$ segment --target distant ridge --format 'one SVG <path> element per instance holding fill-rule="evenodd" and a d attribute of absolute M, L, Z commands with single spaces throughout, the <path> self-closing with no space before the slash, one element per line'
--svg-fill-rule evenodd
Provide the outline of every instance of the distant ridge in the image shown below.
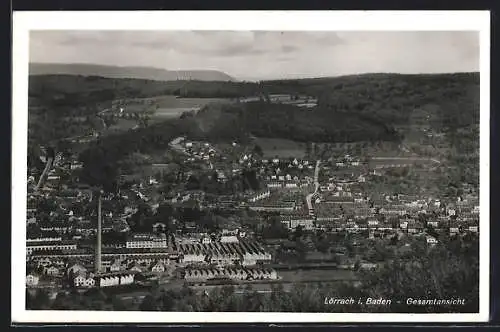
<path fill-rule="evenodd" d="M 126 67 L 86 64 L 66 64 L 44 63 L 29 63 L 29 75 L 69 75 L 92 76 L 97 76 L 109 78 L 125 78 L 142 79 L 162 81 L 185 80 L 214 81 L 236 81 L 235 79 L 223 72 L 212 70 L 183 70 L 175 71 L 149 67 Z"/>

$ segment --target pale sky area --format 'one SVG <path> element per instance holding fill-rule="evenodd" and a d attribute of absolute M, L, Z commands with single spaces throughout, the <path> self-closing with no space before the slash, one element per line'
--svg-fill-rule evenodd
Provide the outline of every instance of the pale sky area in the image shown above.
<path fill-rule="evenodd" d="M 340 32 L 218 31 L 67 31 L 33 31 L 30 36 L 30 61 L 50 63 L 86 63 L 108 65 L 153 67 L 171 70 L 183 70 L 206 69 L 222 71 L 237 79 L 248 80 L 329 76 L 380 72 L 403 73 L 441 73 L 479 71 L 479 32 Z"/>

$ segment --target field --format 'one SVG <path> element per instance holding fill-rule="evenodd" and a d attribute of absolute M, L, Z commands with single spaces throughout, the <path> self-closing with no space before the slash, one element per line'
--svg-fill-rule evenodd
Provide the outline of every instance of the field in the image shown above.
<path fill-rule="evenodd" d="M 137 125 L 137 121 L 135 120 L 121 119 L 120 118 L 116 120 L 116 123 L 107 128 L 107 132 L 114 132 L 118 131 L 129 130 L 135 128 Z"/>
<path fill-rule="evenodd" d="M 284 282 L 321 281 L 355 280 L 354 272 L 348 270 L 330 269 L 314 269 L 312 270 L 302 270 L 280 271 L 278 273 L 279 276 L 281 276 Z"/>
<path fill-rule="evenodd" d="M 163 118 L 175 117 L 178 116 L 184 112 L 194 110 L 196 111 L 200 109 L 204 106 L 211 103 L 226 103 L 231 101 L 229 99 L 215 98 L 178 98 L 172 95 L 157 96 L 159 97 L 126 99 L 123 102 L 125 106 L 124 109 L 125 112 L 133 112 L 154 111 L 154 117 Z"/>
<path fill-rule="evenodd" d="M 255 138 L 254 143 L 260 146 L 264 154 L 264 157 L 269 158 L 277 156 L 280 158 L 285 158 L 294 157 L 301 158 L 305 156 L 306 148 L 306 143 L 296 142 L 291 140 L 275 138 Z"/>

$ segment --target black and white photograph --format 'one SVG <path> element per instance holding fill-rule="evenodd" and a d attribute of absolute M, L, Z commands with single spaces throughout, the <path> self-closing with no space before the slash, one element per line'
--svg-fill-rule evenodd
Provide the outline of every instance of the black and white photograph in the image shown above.
<path fill-rule="evenodd" d="M 17 320 L 52 322 L 250 322 L 471 321 L 488 320 L 489 280 L 489 12 L 435 13 L 350 13 L 322 12 L 316 20 L 311 13 L 233 13 L 159 12 L 149 15 L 137 13 L 26 13 L 14 13 L 13 208 L 13 311 Z"/>

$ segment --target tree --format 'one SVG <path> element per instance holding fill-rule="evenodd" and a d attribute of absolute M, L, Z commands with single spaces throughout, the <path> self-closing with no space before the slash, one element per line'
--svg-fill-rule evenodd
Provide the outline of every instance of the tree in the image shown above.
<path fill-rule="evenodd" d="M 260 157 L 263 157 L 264 154 L 262 149 L 259 144 L 258 146 L 257 143 L 254 147 L 253 152 L 254 153 Z"/>
<path fill-rule="evenodd" d="M 45 310 L 49 309 L 50 305 L 50 300 L 48 294 L 45 290 L 41 289 L 37 289 L 35 295 L 33 296 L 27 294 L 27 296 L 29 300 L 27 303 L 27 308 L 33 310 Z M 29 304 L 30 307 L 28 307 Z"/>
<path fill-rule="evenodd" d="M 293 234 L 296 241 L 297 240 L 298 240 L 303 236 L 304 232 L 304 227 L 302 225 L 298 225 L 295 229 Z"/>
<path fill-rule="evenodd" d="M 159 310 L 158 305 L 154 296 L 149 294 L 144 297 L 144 298 L 139 307 L 139 310 L 144 311 L 157 311 Z"/>
<path fill-rule="evenodd" d="M 264 229 L 262 234 L 264 238 L 270 238 L 268 239 L 276 238 L 280 238 L 284 239 L 289 237 L 288 236 L 289 232 L 285 225 L 281 222 L 280 217 L 274 215 L 269 217 L 268 223 Z"/>
<path fill-rule="evenodd" d="M 133 214 L 130 220 L 130 225 L 131 229 L 135 232 L 139 232 L 150 231 L 152 230 L 153 218 L 153 213 L 149 205 L 143 202 L 138 205 L 137 212 Z"/>

